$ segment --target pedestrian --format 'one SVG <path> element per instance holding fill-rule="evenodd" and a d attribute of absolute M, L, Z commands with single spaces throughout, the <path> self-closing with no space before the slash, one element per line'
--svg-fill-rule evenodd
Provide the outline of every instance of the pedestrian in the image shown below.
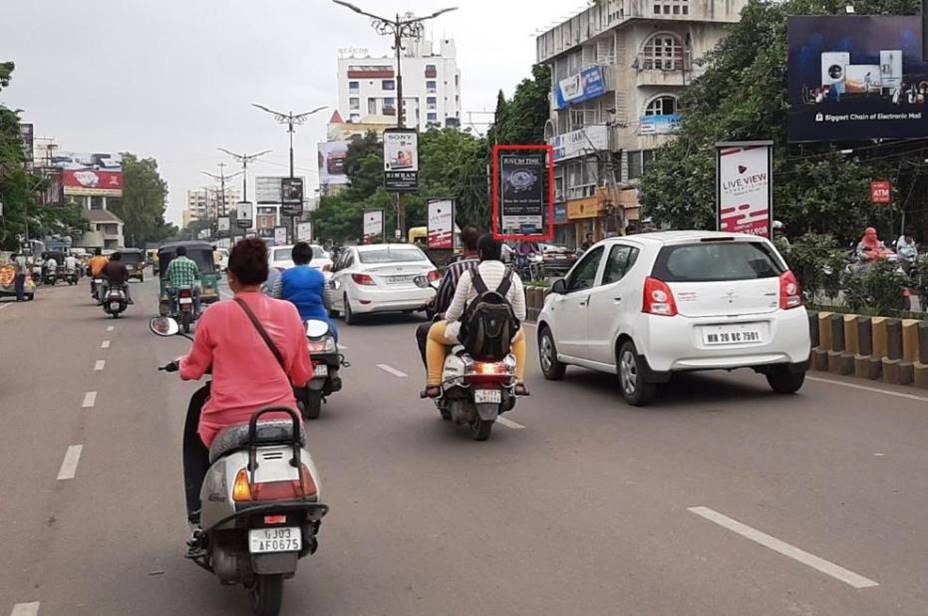
<path fill-rule="evenodd" d="M 25 280 L 27 273 L 27 263 L 25 255 L 19 254 L 14 259 L 14 268 L 15 273 L 14 286 L 16 294 L 16 301 L 21 302 L 25 300 Z"/>
<path fill-rule="evenodd" d="M 896 243 L 896 251 L 900 259 L 909 264 L 914 263 L 918 257 L 917 243 L 914 237 L 914 229 L 911 227 L 906 227 L 902 236 L 899 237 Z"/>
<path fill-rule="evenodd" d="M 593 234 L 589 232 L 585 234 L 585 238 L 581 245 L 581 249 L 584 253 L 591 248 L 594 243 L 593 238 Z"/>

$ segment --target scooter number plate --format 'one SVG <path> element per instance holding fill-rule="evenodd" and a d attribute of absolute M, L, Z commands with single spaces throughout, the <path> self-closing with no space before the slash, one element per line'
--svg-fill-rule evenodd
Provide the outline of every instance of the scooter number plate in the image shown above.
<path fill-rule="evenodd" d="M 328 366 L 325 364 L 317 364 L 314 368 L 314 377 L 328 377 Z"/>
<path fill-rule="evenodd" d="M 253 529 L 249 531 L 250 554 L 300 551 L 302 547 L 301 532 L 299 527 L 282 527 L 278 528 L 269 528 Z"/>
<path fill-rule="evenodd" d="M 185 297 L 179 299 L 179 303 L 182 304 L 192 304 L 193 300 L 190 298 Z"/>
<path fill-rule="evenodd" d="M 500 390 L 496 389 L 477 389 L 473 391 L 475 404 L 483 404 L 487 403 L 500 404 L 502 396 Z"/>

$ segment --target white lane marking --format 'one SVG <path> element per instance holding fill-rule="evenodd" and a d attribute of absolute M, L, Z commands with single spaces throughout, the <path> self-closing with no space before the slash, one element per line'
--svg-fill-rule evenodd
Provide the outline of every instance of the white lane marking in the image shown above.
<path fill-rule="evenodd" d="M 110 346 L 110 341 L 108 340 L 103 340 L 100 347 L 102 349 L 108 349 Z"/>
<path fill-rule="evenodd" d="M 29 603 L 23 603 L 15 604 L 10 615 L 11 616 L 37 616 L 40 604 L 39 602 L 33 602 Z"/>
<path fill-rule="evenodd" d="M 82 408 L 92 408 L 95 404 L 96 397 L 97 393 L 96 391 L 90 391 L 86 392 L 82 402 Z"/>
<path fill-rule="evenodd" d="M 104 370 L 105 366 L 105 360 L 97 360 L 95 363 L 94 367 L 94 371 L 100 371 Z"/>
<path fill-rule="evenodd" d="M 8 308 L 14 302 L 2 302 L 4 303 L 0 304 L 0 310 L 2 310 Z"/>
<path fill-rule="evenodd" d="M 877 452 L 879 453 L 874 453 L 873 456 L 878 457 L 883 457 L 886 455 L 883 453 L 881 453 Z"/>
<path fill-rule="evenodd" d="M 823 383 L 876 393 L 912 400 L 923 402 L 928 402 L 928 397 L 924 397 L 901 392 L 897 392 L 879 388 L 860 385 L 818 377 L 806 376 L 806 380 Z"/>
<path fill-rule="evenodd" d="M 61 480 L 73 479 L 76 474 L 76 470 L 82 450 L 82 445 L 71 445 L 68 448 L 56 479 Z"/>
<path fill-rule="evenodd" d="M 339 351 L 340 350 L 343 351 L 348 349 L 347 345 L 339 344 L 337 346 Z"/>
<path fill-rule="evenodd" d="M 386 364 L 377 364 L 377 367 L 384 371 L 394 375 L 398 377 L 407 377 L 408 375 L 401 371 Z"/>
<path fill-rule="evenodd" d="M 496 421 L 501 424 L 511 429 L 518 430 L 525 429 L 525 426 L 513 421 L 508 419 L 504 417 L 498 417 Z"/>
<path fill-rule="evenodd" d="M 106 330 L 107 332 L 111 332 L 115 330 L 114 326 L 110 325 L 112 326 L 107 326 Z"/>
<path fill-rule="evenodd" d="M 878 586 L 879 583 L 805 551 L 726 516 L 707 507 L 688 507 L 689 511 L 774 551 L 797 561 L 858 589 Z"/>

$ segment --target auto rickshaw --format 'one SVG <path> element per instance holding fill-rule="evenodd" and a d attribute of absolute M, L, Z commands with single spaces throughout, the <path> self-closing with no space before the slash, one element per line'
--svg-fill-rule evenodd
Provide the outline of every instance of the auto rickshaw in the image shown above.
<path fill-rule="evenodd" d="M 0 265 L 0 297 L 16 297 L 15 284 L 16 268 L 13 262 Z M 33 300 L 35 293 L 35 283 L 30 275 L 26 275 L 24 283 L 24 295 L 27 300 Z M 20 255 L 14 254 L 13 259 Z"/>
<path fill-rule="evenodd" d="M 200 300 L 204 305 L 220 301 L 219 284 L 221 273 L 215 264 L 213 254 L 214 248 L 211 243 L 199 241 L 181 241 L 164 244 L 159 248 L 157 257 L 159 266 L 160 292 L 159 311 L 163 314 L 168 314 L 170 310 L 170 299 L 168 293 L 170 283 L 167 277 L 167 271 L 171 260 L 176 257 L 176 249 L 181 246 L 186 247 L 187 252 L 186 256 L 195 262 L 198 266 L 201 279 L 201 291 Z"/>

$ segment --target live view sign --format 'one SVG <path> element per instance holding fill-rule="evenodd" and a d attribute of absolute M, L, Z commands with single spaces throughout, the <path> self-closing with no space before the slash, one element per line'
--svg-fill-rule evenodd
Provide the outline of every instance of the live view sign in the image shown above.
<path fill-rule="evenodd" d="M 882 180 L 878 181 L 871 181 L 870 189 L 871 197 L 871 203 L 876 204 L 883 205 L 891 203 L 891 193 L 892 191 L 891 182 L 886 180 Z"/>
<path fill-rule="evenodd" d="M 717 143 L 717 229 L 721 231 L 756 235 L 769 238 L 771 233 L 772 213 L 772 141 Z"/>

